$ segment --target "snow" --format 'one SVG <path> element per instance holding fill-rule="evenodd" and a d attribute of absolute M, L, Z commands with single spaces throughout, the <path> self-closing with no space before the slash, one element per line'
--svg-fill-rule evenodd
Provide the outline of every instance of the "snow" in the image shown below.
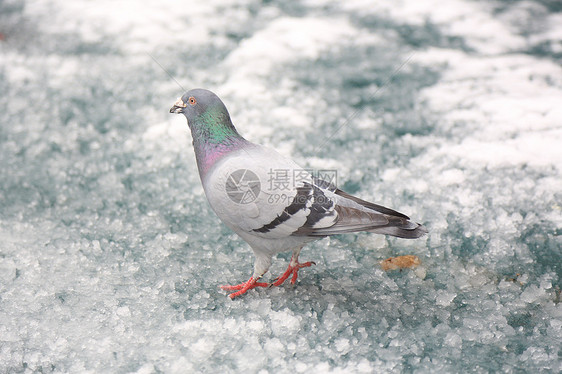
<path fill-rule="evenodd" d="M 183 373 L 187 372 L 320 373 L 511 371 L 561 372 L 562 182 L 562 70 L 560 62 L 562 13 L 549 2 L 412 1 L 389 2 L 312 0 L 298 3 L 252 1 L 185 3 L 174 1 L 102 1 L 9 0 L 0 3 L 0 297 L 0 372 L 64 372 Z M 252 271 L 252 254 L 247 245 L 221 224 L 208 207 L 200 182 L 185 118 L 167 112 L 182 91 L 170 75 L 184 88 L 207 87 L 223 98 L 239 131 L 250 140 L 273 147 L 307 168 L 337 170 L 337 186 L 357 196 L 401 211 L 429 227 L 429 235 L 414 242 L 365 233 L 327 238 L 304 247 L 301 258 L 318 264 L 300 271 L 298 285 L 254 290 L 232 302 L 218 286 L 245 281 Z M 422 264 L 414 269 L 384 272 L 379 262 L 402 255 L 418 256 Z M 290 254 L 275 259 L 267 281 L 284 272 Z"/>

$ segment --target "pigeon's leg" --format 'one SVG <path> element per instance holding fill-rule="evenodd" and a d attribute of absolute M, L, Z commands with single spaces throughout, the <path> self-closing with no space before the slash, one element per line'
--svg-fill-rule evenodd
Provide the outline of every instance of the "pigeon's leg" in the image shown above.
<path fill-rule="evenodd" d="M 243 294 L 249 290 L 258 287 L 269 287 L 269 283 L 258 282 L 259 278 L 251 277 L 248 281 L 237 285 L 224 285 L 220 286 L 221 289 L 231 291 L 238 291 L 236 292 L 232 293 L 228 296 L 232 299 Z"/>
<path fill-rule="evenodd" d="M 252 276 L 247 282 L 236 285 L 225 285 L 221 286 L 221 289 L 231 291 L 238 291 L 228 295 L 232 299 L 245 293 L 249 290 L 258 287 L 269 287 L 271 284 L 263 282 L 257 282 L 268 270 L 271 264 L 271 257 L 269 254 L 253 249 L 256 259 L 254 265 L 254 271 Z"/>
<path fill-rule="evenodd" d="M 298 257 L 302 248 L 301 246 L 293 251 L 293 255 L 292 256 L 288 267 L 284 274 L 279 277 L 271 286 L 278 286 L 282 284 L 288 277 L 292 275 L 291 284 L 295 284 L 297 280 L 298 276 L 298 272 L 300 268 L 309 267 L 316 264 L 313 262 L 298 263 Z"/>

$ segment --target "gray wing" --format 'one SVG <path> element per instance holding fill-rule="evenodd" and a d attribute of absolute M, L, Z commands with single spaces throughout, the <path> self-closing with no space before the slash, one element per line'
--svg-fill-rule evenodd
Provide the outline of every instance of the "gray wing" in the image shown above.
<path fill-rule="evenodd" d="M 296 188 L 296 194 L 292 201 L 274 219 L 260 227 L 252 230 L 257 234 L 263 237 L 274 236 L 275 232 L 284 231 L 284 228 L 292 228 L 292 235 L 299 235 L 298 232 L 304 228 L 317 229 L 332 227 L 337 222 L 338 214 L 335 208 L 334 200 L 328 197 L 323 189 L 311 183 L 303 182 L 300 186 Z"/>
<path fill-rule="evenodd" d="M 358 198 L 347 193 L 324 181 L 315 179 L 313 184 L 306 184 L 302 187 L 306 197 L 305 205 L 308 212 L 306 222 L 291 235 L 298 236 L 305 236 L 320 237 L 351 232 L 366 231 L 406 238 L 417 238 L 427 233 L 425 227 L 412 221 L 405 215 L 393 210 Z"/>

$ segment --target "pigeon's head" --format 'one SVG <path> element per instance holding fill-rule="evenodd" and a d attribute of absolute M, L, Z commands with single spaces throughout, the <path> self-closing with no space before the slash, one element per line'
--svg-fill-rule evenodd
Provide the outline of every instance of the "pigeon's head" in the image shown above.
<path fill-rule="evenodd" d="M 201 147 L 210 149 L 219 144 L 230 148 L 241 145 L 244 140 L 238 133 L 233 125 L 228 112 L 225 106 L 218 96 L 210 91 L 203 89 L 194 89 L 187 92 L 181 97 L 177 101 L 170 110 L 170 113 L 183 114 L 186 118 L 193 137 L 193 143 L 196 149 L 196 154 L 203 152 Z M 201 153 L 200 157 L 203 158 L 208 156 L 203 156 Z"/>
<path fill-rule="evenodd" d="M 188 91 L 181 97 L 175 103 L 170 110 L 170 113 L 184 114 L 188 121 L 190 123 L 203 115 L 212 113 L 228 114 L 226 108 L 218 96 L 209 90 L 201 89 L 195 89 Z"/>

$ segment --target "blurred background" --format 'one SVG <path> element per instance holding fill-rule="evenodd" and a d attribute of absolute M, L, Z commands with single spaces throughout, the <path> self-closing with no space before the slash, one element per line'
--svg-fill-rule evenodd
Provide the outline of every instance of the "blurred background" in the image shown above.
<path fill-rule="evenodd" d="M 562 269 L 562 7 L 559 1 L 364 1 L 172 1 L 0 0 L 0 373 L 56 372 L 173 373 L 200 372 L 294 373 L 449 372 L 557 372 L 562 370 L 562 310 L 560 293 Z M 415 242 L 364 233 L 327 238 L 305 247 L 300 259 L 318 264 L 301 272 L 297 286 L 255 290 L 232 302 L 217 286 L 242 282 L 251 274 L 253 256 L 248 246 L 219 222 L 207 203 L 200 184 L 185 118 L 167 112 L 184 89 L 209 88 L 223 99 L 238 130 L 249 140 L 275 148 L 307 168 L 337 170 L 339 187 L 364 199 L 397 209 L 429 227 L 429 235 Z M 382 271 L 379 261 L 399 255 L 417 255 L 422 262 L 418 270 Z M 280 254 L 269 272 L 274 276 L 284 271 L 290 254 Z"/>

